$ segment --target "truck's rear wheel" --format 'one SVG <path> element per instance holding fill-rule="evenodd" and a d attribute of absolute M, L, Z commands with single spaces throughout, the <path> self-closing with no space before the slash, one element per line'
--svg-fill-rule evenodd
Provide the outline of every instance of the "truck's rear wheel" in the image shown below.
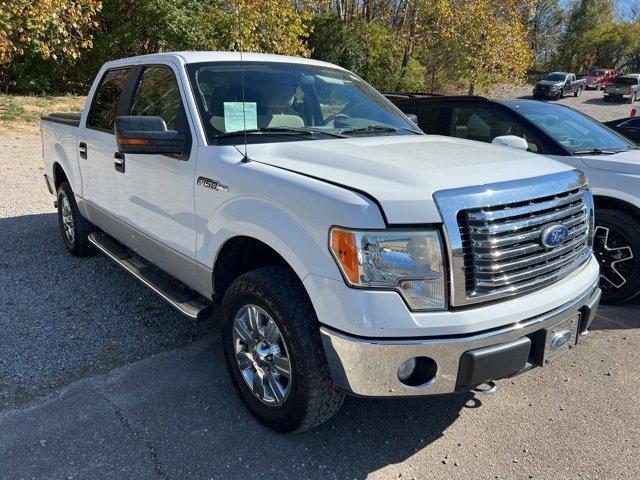
<path fill-rule="evenodd" d="M 640 229 L 640 222 L 632 216 L 626 213 L 614 210 L 603 209 L 596 212 L 596 226 L 594 238 L 594 253 L 600 264 L 601 270 L 601 279 L 600 284 L 603 291 L 603 303 L 621 303 L 631 299 L 640 293 L 640 239 L 637 234 Z"/>
<path fill-rule="evenodd" d="M 58 217 L 59 226 L 66 249 L 73 255 L 78 256 L 87 256 L 95 253 L 95 249 L 88 239 L 88 235 L 95 230 L 94 226 L 80 214 L 73 192 L 68 182 L 64 182 L 60 186 L 57 193 Z"/>
<path fill-rule="evenodd" d="M 275 266 L 262 268 L 246 273 L 233 282 L 224 296 L 221 329 L 221 337 L 227 366 L 234 384 L 242 399 L 253 415 L 270 428 L 283 432 L 302 431 L 307 430 L 329 419 L 341 406 L 344 396 L 334 385 L 330 375 L 320 336 L 318 321 L 308 298 L 298 278 L 286 267 Z"/>

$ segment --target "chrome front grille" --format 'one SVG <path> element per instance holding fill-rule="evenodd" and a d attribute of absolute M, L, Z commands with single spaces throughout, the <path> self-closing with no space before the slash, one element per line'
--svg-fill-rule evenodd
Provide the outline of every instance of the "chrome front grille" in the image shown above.
<path fill-rule="evenodd" d="M 593 224 L 593 200 L 583 173 L 573 170 L 534 178 L 440 191 L 433 194 L 443 218 L 450 270 L 450 304 L 455 307 L 490 301 L 539 289 L 558 281 L 585 263 L 591 255 Z M 543 232 L 547 227 L 560 224 L 568 228 L 568 236 L 559 246 L 545 247 L 542 242 Z"/>
<path fill-rule="evenodd" d="M 580 187 L 573 190 L 523 202 L 461 211 L 458 217 L 463 243 L 465 266 L 465 288 L 468 297 L 480 297 L 488 295 L 524 293 L 553 283 L 584 262 L 590 252 L 590 215 L 588 207 L 583 198 L 585 190 Z M 567 239 L 557 247 L 547 248 L 540 241 L 544 228 L 552 224 L 564 225 L 570 231 Z"/>

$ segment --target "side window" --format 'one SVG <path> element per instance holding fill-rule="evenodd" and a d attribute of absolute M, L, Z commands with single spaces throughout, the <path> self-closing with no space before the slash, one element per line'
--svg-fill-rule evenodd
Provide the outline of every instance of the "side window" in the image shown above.
<path fill-rule="evenodd" d="M 515 135 L 524 138 L 527 142 L 529 146 L 528 150 L 532 152 L 538 153 L 542 152 L 542 146 L 525 130 L 517 123 L 504 113 L 497 109 L 482 107 L 460 107 L 452 109 L 449 133 L 450 136 L 491 143 L 495 137 L 507 135 Z"/>
<path fill-rule="evenodd" d="M 120 97 L 129 68 L 124 68 L 107 71 L 94 95 L 93 103 L 86 123 L 88 128 L 94 128 L 113 132 L 116 112 Z"/>
<path fill-rule="evenodd" d="M 144 69 L 136 88 L 129 114 L 137 116 L 159 116 L 165 121 L 168 130 L 184 130 L 188 129 L 177 80 L 171 68 L 164 66 L 149 66 Z"/>
<path fill-rule="evenodd" d="M 401 104 L 398 107 L 406 114 L 415 114 L 418 118 L 418 124 L 421 130 L 427 134 L 437 134 L 441 129 L 439 123 L 439 118 L 441 109 L 438 107 L 406 107 Z"/>

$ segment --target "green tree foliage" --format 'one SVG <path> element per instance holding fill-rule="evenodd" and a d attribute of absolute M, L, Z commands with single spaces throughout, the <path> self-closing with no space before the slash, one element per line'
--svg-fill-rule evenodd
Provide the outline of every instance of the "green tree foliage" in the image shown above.
<path fill-rule="evenodd" d="M 3 0 L 0 9 L 0 84 L 5 91 L 10 89 L 27 92 L 38 91 L 44 85 L 50 85 L 60 78 L 68 65 L 73 63 L 92 46 L 91 30 L 96 24 L 96 18 L 101 7 L 100 0 L 69 0 L 65 1 L 47 0 Z"/>
<path fill-rule="evenodd" d="M 597 55 L 592 50 L 592 44 L 593 38 L 601 28 L 611 26 L 614 18 L 614 4 L 612 0 L 578 0 L 570 14 L 566 28 L 566 32 L 560 44 L 556 64 L 567 70 L 581 72 L 591 67 L 597 59 Z"/>
<path fill-rule="evenodd" d="M 209 0 L 2 0 L 0 11 L 0 88 L 6 91 L 29 93 L 85 92 L 102 63 L 111 59 L 157 52 L 183 50 L 240 50 L 306 56 L 336 63 L 354 71 L 381 90 L 432 90 L 482 92 L 489 90 L 494 84 L 524 79 L 528 68 L 569 69 L 581 72 L 593 66 L 613 66 L 640 70 L 640 15 L 639 0 L 627 4 L 625 21 L 617 18 L 613 0 Z"/>

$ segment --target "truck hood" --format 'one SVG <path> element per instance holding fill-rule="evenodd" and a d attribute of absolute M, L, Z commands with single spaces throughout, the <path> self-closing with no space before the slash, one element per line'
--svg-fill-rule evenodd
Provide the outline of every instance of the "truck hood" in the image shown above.
<path fill-rule="evenodd" d="M 440 222 L 441 217 L 433 198 L 435 192 L 446 189 L 480 185 L 539 176 L 570 170 L 568 166 L 541 156 L 484 143 L 439 136 L 406 136 L 402 135 L 260 144 L 248 145 L 248 155 L 253 160 L 344 186 L 371 196 L 380 204 L 389 224 L 414 224 Z"/>
<path fill-rule="evenodd" d="M 542 80 L 538 82 L 537 81 L 537 85 L 542 86 L 560 86 L 564 84 L 565 83 L 561 81 L 559 82 L 548 80 Z"/>
<path fill-rule="evenodd" d="M 640 150 L 630 150 L 612 155 L 605 155 L 583 156 L 578 157 L 589 167 L 593 169 L 610 171 L 623 174 L 634 175 L 640 175 Z"/>

